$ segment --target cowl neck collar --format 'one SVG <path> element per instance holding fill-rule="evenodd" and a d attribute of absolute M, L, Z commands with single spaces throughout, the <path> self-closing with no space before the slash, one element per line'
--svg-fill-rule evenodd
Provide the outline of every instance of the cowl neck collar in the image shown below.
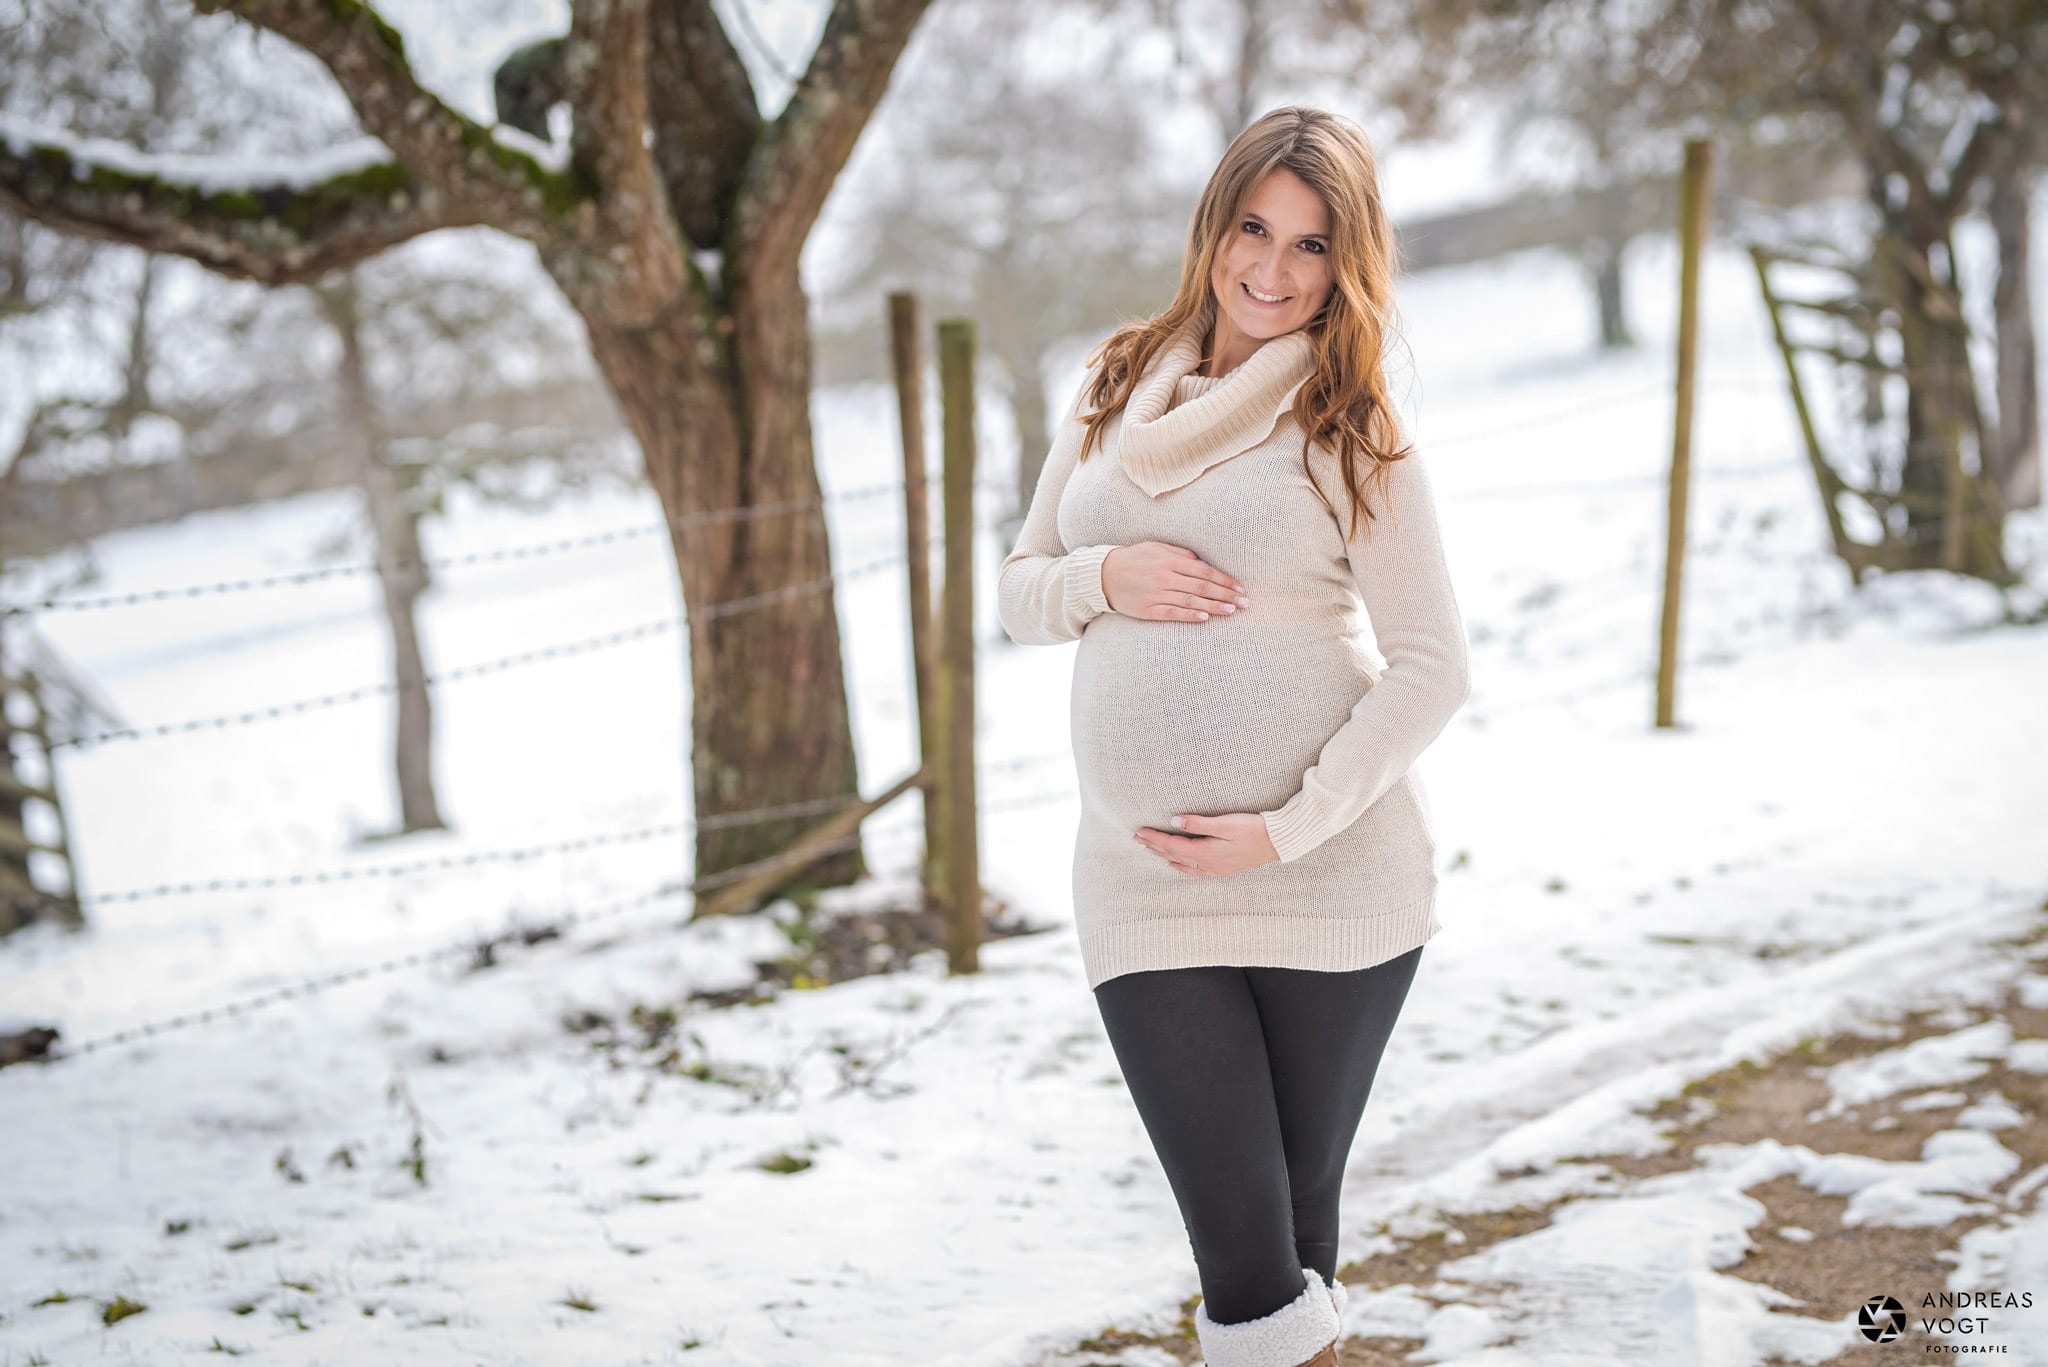
<path fill-rule="evenodd" d="M 1202 324 L 1194 319 L 1171 335 L 1138 382 L 1123 414 L 1118 447 L 1118 462 L 1135 484 L 1153 498 L 1188 484 L 1211 467 L 1264 441 L 1274 430 L 1300 385 L 1313 374 L 1316 362 L 1314 343 L 1302 328 L 1266 342 L 1206 392 L 1174 402 L 1178 381 L 1196 370 L 1201 361 Z"/>

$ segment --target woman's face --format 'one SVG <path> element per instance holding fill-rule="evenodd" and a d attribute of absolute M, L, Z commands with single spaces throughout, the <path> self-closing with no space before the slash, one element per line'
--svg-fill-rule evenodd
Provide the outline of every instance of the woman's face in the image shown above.
<path fill-rule="evenodd" d="M 1238 219 L 1228 227 L 1216 255 L 1211 284 L 1223 317 L 1241 334 L 1264 341 L 1301 328 L 1320 311 L 1332 288 L 1328 208 L 1318 193 L 1287 167 L 1274 167 L 1252 190 Z"/>

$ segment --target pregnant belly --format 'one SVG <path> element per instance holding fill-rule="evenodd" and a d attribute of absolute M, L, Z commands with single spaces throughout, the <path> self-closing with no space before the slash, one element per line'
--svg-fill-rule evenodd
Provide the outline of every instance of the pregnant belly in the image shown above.
<path fill-rule="evenodd" d="M 1360 697 L 1373 686 L 1373 674 L 1359 646 L 1348 636 L 1262 628 L 1248 617 L 1204 623 L 1157 622 L 1108 613 L 1090 623 L 1078 646 L 1071 696 L 1071 727 L 1078 780 L 1086 809 L 1123 827 L 1163 826 L 1176 811 L 1215 814 L 1269 810 L 1285 802 Z"/>

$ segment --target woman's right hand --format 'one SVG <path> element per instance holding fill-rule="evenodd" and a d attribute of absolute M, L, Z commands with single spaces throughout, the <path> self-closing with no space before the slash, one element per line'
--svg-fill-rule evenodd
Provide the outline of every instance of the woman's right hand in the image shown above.
<path fill-rule="evenodd" d="M 1103 593 L 1113 611 L 1136 618 L 1167 621 L 1203 621 L 1214 613 L 1232 613 L 1248 604 L 1243 585 L 1232 576 L 1206 563 L 1187 548 L 1155 540 L 1117 547 L 1105 555 L 1101 563 Z"/>

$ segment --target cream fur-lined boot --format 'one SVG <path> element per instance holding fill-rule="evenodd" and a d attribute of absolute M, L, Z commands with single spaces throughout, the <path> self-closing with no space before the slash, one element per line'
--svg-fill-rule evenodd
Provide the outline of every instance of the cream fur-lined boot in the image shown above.
<path fill-rule="evenodd" d="M 1330 1287 L 1314 1269 L 1303 1267 L 1304 1291 L 1293 1301 L 1270 1314 L 1247 1322 L 1219 1324 L 1208 1317 L 1206 1299 L 1196 1308 L 1196 1333 L 1207 1367 L 1336 1367 L 1335 1343 L 1340 1333 L 1338 1311 L 1345 1298 L 1341 1285 Z"/>

